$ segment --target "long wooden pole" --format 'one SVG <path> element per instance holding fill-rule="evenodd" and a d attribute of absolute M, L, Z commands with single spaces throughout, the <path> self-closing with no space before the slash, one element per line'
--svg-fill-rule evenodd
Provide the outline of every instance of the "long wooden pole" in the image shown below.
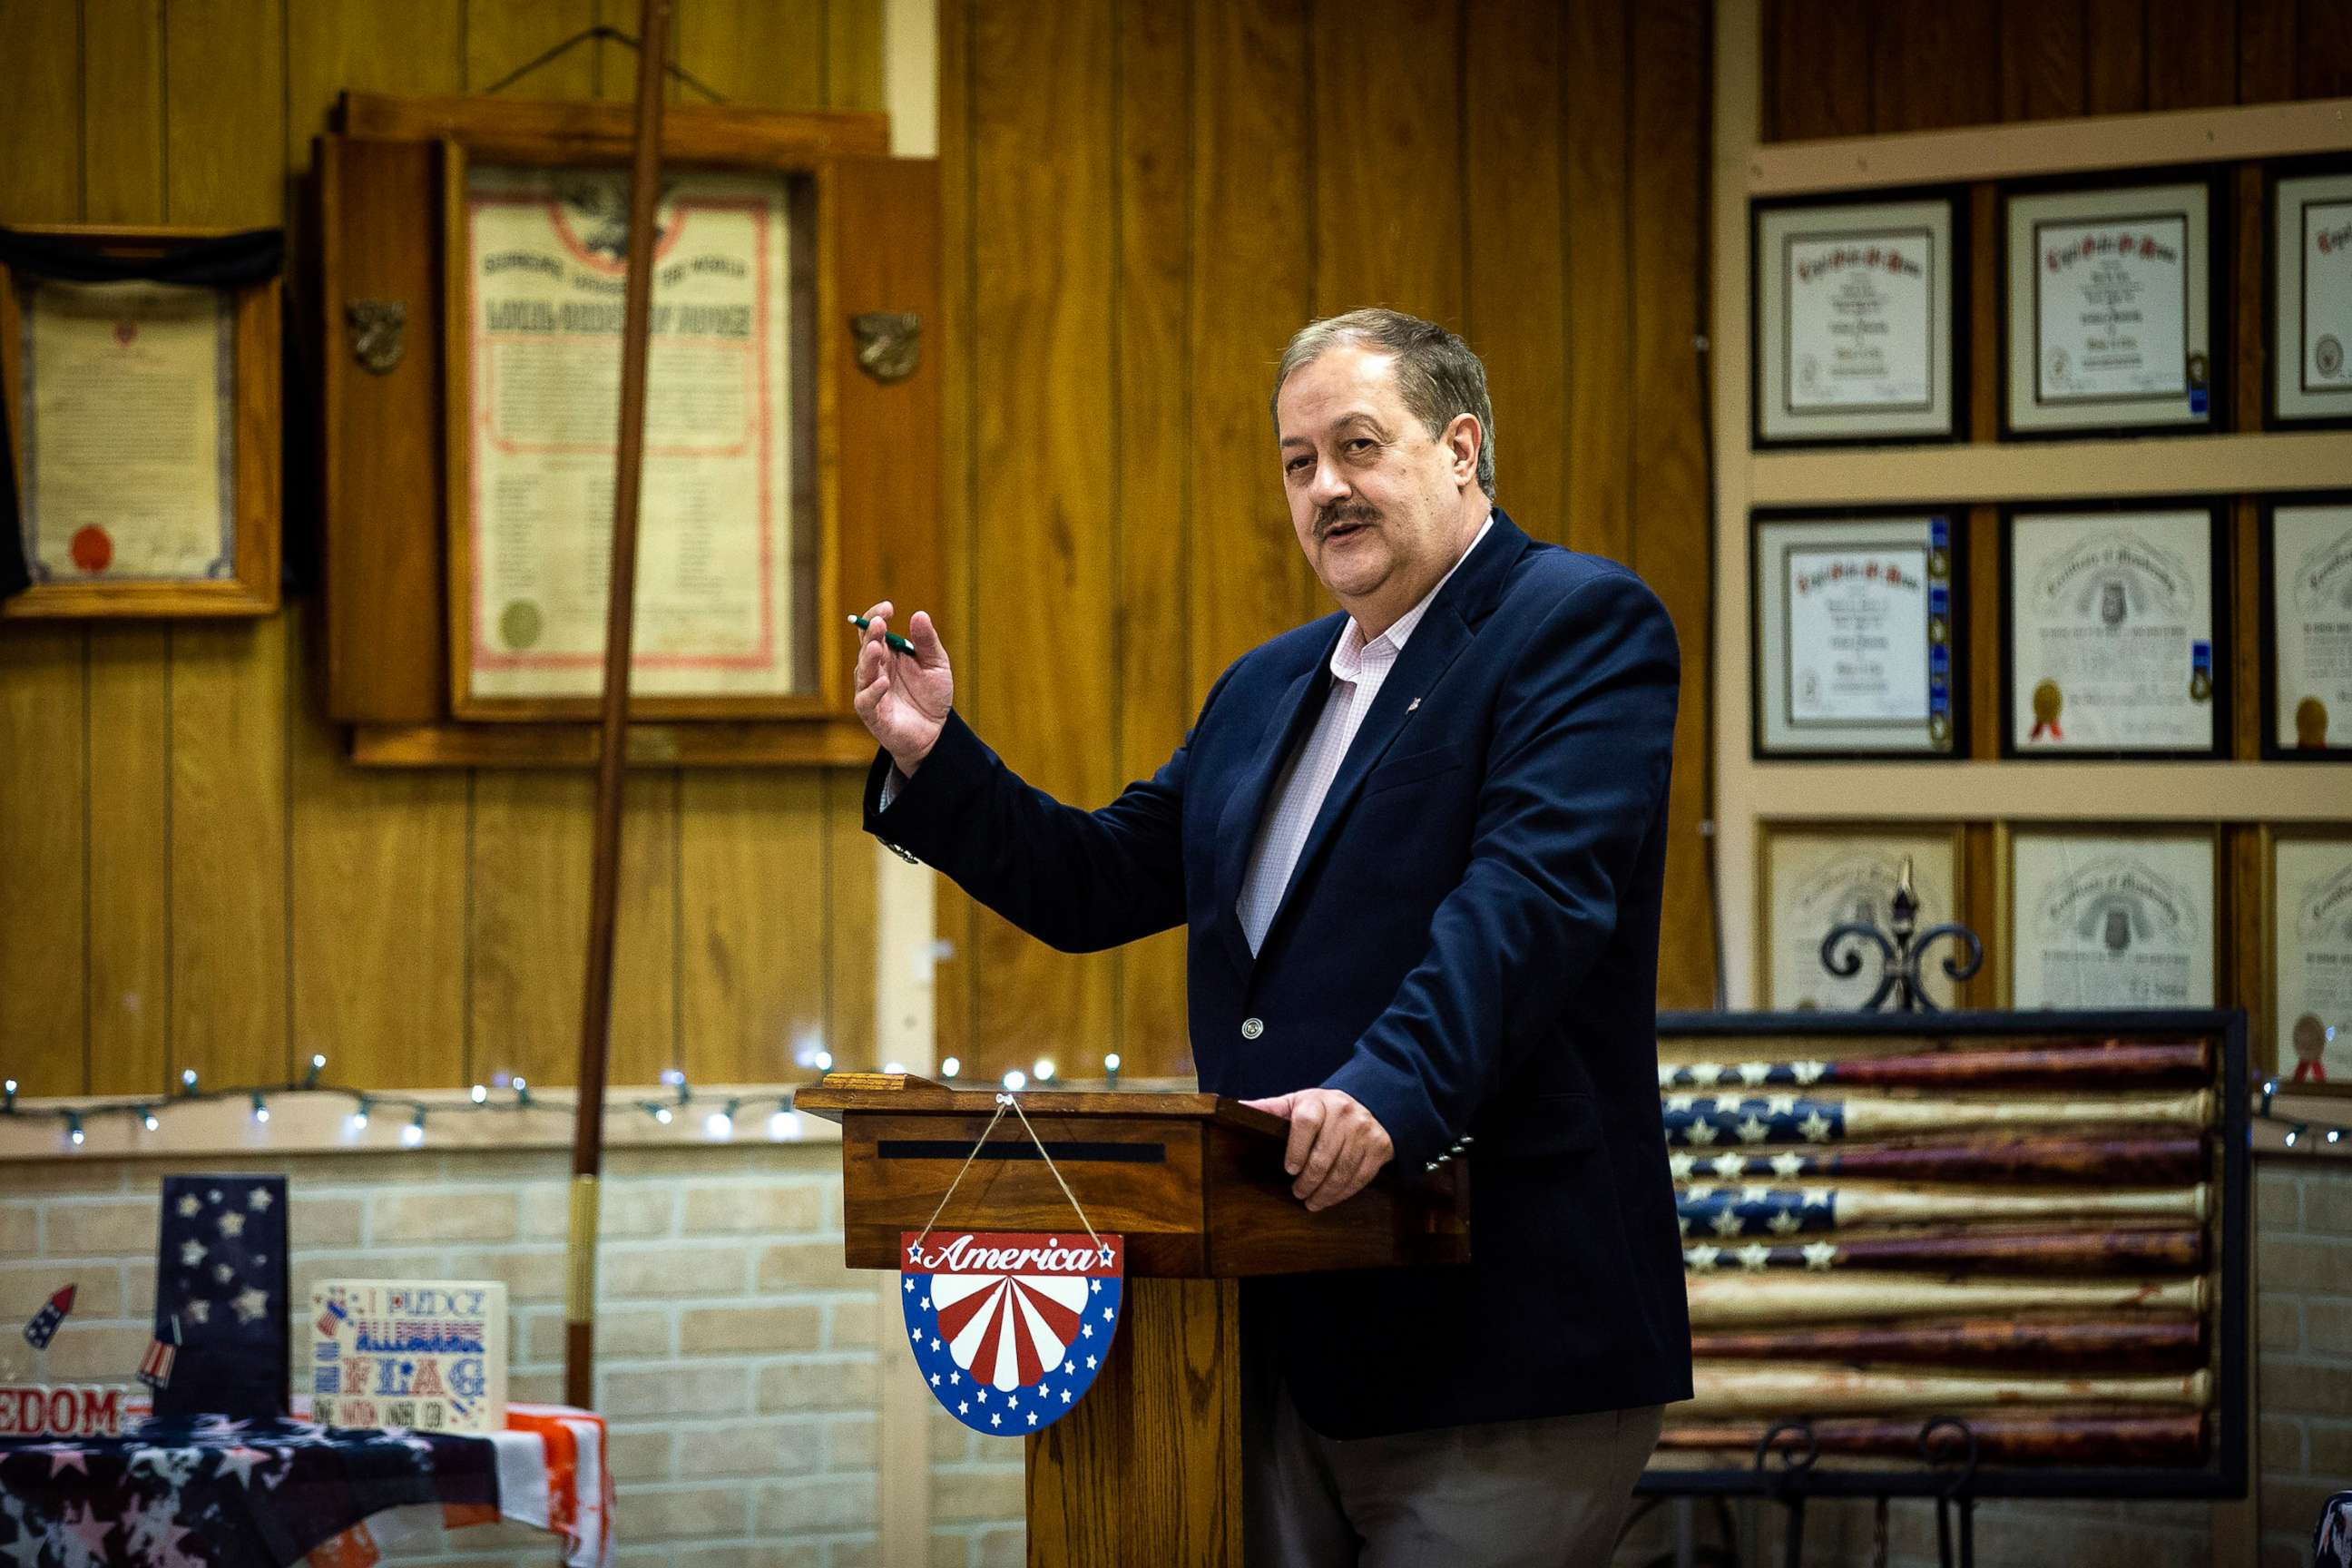
<path fill-rule="evenodd" d="M 565 1392 L 568 1404 L 586 1409 L 593 1405 L 594 1308 L 604 1100 L 608 1058 L 621 824 L 625 779 L 626 721 L 632 647 L 656 221 L 658 199 L 664 78 L 671 0 L 641 0 L 635 126 L 630 184 L 628 247 L 598 781 L 594 811 L 593 873 L 571 1189 Z"/>

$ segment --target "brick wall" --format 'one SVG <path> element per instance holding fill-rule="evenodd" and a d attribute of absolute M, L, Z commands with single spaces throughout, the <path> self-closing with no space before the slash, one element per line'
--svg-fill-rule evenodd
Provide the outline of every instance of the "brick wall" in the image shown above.
<path fill-rule="evenodd" d="M 837 1146 L 744 1144 L 704 1149 L 614 1150 L 604 1184 L 598 1404 L 612 1424 L 624 1563 L 678 1563 L 699 1568 L 848 1568 L 875 1561 L 881 1377 L 909 1374 L 875 1278 L 841 1268 Z M 325 1276 L 416 1273 L 505 1279 L 513 1310 L 511 1397 L 560 1397 L 565 1165 L 559 1152 L 420 1152 L 187 1163 L 173 1169 L 278 1170 L 291 1177 L 294 1290 Z M 2262 1568 L 2302 1568 L 2318 1500 L 2352 1481 L 2352 1163 L 2264 1159 L 2256 1167 Z M 0 1323 L 20 1323 L 63 1279 L 81 1287 L 74 1317 L 50 1350 L 50 1378 L 126 1380 L 147 1340 L 154 1280 L 157 1164 L 97 1163 L 0 1166 Z M 2192 1568 L 2213 1561 L 2213 1508 L 2200 1502 L 1988 1504 L 1977 1516 L 1981 1568 Z M 931 1568 L 1008 1568 L 1023 1559 L 1021 1445 L 981 1437 L 928 1410 Z M 1868 1563 L 1873 1527 L 1867 1505 L 1815 1504 L 1809 1512 L 1807 1561 L 1823 1565 Z M 477 1528 L 418 1561 L 496 1565 L 537 1559 L 546 1542 L 528 1532 Z M 1894 1568 L 1927 1568 L 1936 1560 L 1932 1510 L 1906 1501 L 1889 1520 Z M 1780 1510 L 1747 1509 L 1746 1537 L 1779 1558 Z M 0 1336 L 0 1378 L 26 1375 L 33 1355 L 13 1329 Z M 1663 1510 L 1618 1559 L 1643 1563 L 1665 1544 Z"/>
<path fill-rule="evenodd" d="M 597 1404 L 611 1426 L 623 1562 L 714 1568 L 856 1568 L 876 1560 L 881 1370 L 910 1376 L 875 1276 L 842 1268 L 838 1145 L 747 1143 L 707 1148 L 613 1151 L 604 1182 Z M 171 1170 L 278 1171 L 290 1177 L 291 1285 L 298 1302 L 321 1277 L 409 1275 L 504 1279 L 511 1307 L 510 1398 L 561 1399 L 567 1163 L 558 1151 L 409 1153 L 173 1163 Z M 78 1163 L 0 1166 L 0 1322 L 20 1324 L 66 1279 L 80 1288 L 74 1314 L 49 1351 L 49 1379 L 128 1382 L 151 1331 L 161 1164 Z M 1021 1445 L 978 1438 L 940 1415 L 929 1436 L 934 1568 L 1020 1562 Z M 482 1527 L 450 1535 L 445 1550 L 412 1560 L 489 1565 L 543 1559 L 548 1539 L 519 1529 Z M 12 1327 L 0 1340 L 0 1378 L 32 1374 L 34 1353 Z"/>

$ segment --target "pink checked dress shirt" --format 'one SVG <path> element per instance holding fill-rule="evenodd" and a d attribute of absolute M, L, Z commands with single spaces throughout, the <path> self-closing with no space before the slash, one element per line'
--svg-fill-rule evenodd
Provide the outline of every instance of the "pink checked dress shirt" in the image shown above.
<path fill-rule="evenodd" d="M 1439 592 L 1492 527 L 1491 513 L 1463 553 L 1434 587 L 1383 633 L 1367 642 L 1351 616 L 1330 658 L 1329 668 L 1335 682 L 1312 731 L 1285 766 L 1265 815 L 1261 820 L 1235 910 L 1254 955 L 1271 924 L 1319 808 L 1365 716 L 1412 634 Z"/>

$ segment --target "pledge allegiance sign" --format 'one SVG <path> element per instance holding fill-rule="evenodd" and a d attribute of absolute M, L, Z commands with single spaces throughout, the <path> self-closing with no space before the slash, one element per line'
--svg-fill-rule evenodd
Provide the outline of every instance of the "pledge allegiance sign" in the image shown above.
<path fill-rule="evenodd" d="M 917 1363 L 932 1394 L 963 1426 L 987 1436 L 1020 1436 L 1044 1429 L 1072 1409 L 1091 1386 L 1108 1354 L 1119 1313 L 1123 1281 L 1124 1239 L 1116 1235 L 1066 1237 L 1041 1233 L 936 1232 L 902 1234 L 902 1311 Z"/>

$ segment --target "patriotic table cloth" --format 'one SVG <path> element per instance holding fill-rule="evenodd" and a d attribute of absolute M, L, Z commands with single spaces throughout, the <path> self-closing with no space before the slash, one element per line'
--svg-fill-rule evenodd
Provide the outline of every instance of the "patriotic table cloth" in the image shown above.
<path fill-rule="evenodd" d="M 505 1519 L 545 1530 L 557 1537 L 566 1568 L 603 1568 L 610 1562 L 613 1500 L 602 1417 L 565 1407 L 520 1405 L 509 1408 L 508 1430 L 485 1436 L 453 1436 L 408 1431 L 323 1427 L 300 1420 L 245 1422 L 205 1416 L 188 1423 L 149 1422 L 130 1436 L 0 1443 L 0 1568 L 368 1568 L 383 1547 L 415 1537 L 422 1527 L 446 1529 Z"/>

